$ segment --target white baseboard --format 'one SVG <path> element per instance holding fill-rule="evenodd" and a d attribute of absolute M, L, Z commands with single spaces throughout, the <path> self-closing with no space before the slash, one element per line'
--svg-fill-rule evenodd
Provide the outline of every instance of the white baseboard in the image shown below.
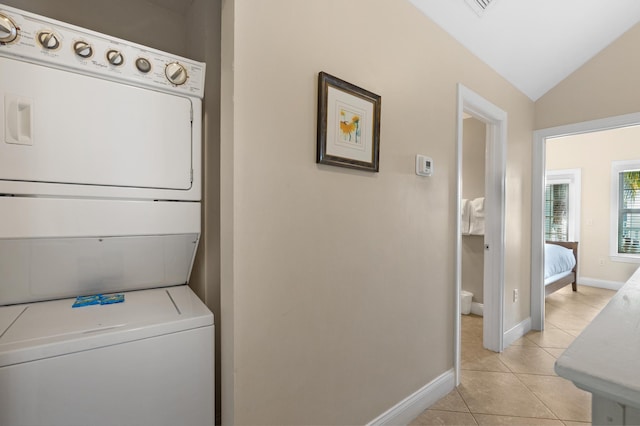
<path fill-rule="evenodd" d="M 504 333 L 503 338 L 503 348 L 506 348 L 529 332 L 531 329 L 531 317 L 527 317 L 527 318 Z"/>
<path fill-rule="evenodd" d="M 578 287 L 581 285 L 592 287 L 596 287 L 601 288 L 613 290 L 618 290 L 626 283 L 622 282 L 610 281 L 597 279 L 586 277 L 578 277 Z"/>
<path fill-rule="evenodd" d="M 367 426 L 397 425 L 407 425 L 421 413 L 435 403 L 454 389 L 455 386 L 454 371 L 453 368 L 438 377 L 379 416 L 367 424 Z"/>

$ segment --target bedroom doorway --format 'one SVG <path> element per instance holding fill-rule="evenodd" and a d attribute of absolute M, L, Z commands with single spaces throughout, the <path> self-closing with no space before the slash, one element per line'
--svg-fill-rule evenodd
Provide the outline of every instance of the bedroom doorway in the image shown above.
<path fill-rule="evenodd" d="M 545 304 L 544 269 L 545 215 L 544 208 L 545 198 L 546 142 L 554 138 L 598 132 L 640 125 L 640 113 L 635 113 L 567 125 L 535 131 L 533 137 L 532 190 L 532 227 L 531 250 L 531 308 L 532 330 L 544 330 Z"/>
<path fill-rule="evenodd" d="M 495 352 L 501 352 L 503 348 L 504 268 L 506 145 L 507 113 L 459 83 L 458 87 L 457 136 L 457 186 L 456 195 L 458 216 L 457 225 L 456 258 L 455 312 L 454 367 L 457 386 L 460 382 L 461 346 L 461 308 L 460 297 L 462 289 L 462 223 L 461 216 L 462 198 L 464 117 L 469 116 L 485 125 L 486 145 L 484 159 L 485 178 L 484 183 L 484 237 L 481 236 L 484 253 L 483 268 L 483 317 L 482 334 L 484 347 Z"/>

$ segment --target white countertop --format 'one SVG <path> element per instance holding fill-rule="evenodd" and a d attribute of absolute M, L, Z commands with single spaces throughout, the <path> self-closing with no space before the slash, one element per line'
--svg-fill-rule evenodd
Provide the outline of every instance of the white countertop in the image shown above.
<path fill-rule="evenodd" d="M 555 369 L 558 375 L 570 380 L 580 388 L 626 405 L 640 408 L 640 267 L 599 314 L 574 341 L 556 362 Z"/>

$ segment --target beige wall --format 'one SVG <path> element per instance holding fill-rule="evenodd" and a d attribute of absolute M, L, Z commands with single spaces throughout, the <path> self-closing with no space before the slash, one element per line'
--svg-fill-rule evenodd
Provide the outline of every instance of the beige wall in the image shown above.
<path fill-rule="evenodd" d="M 640 160 L 640 127 L 637 126 L 551 139 L 546 143 L 546 162 L 547 170 L 580 168 L 582 177 L 581 216 L 579 277 L 624 284 L 638 267 L 637 263 L 612 262 L 609 257 L 610 211 L 611 162 L 621 160 Z"/>
<path fill-rule="evenodd" d="M 485 196 L 486 134 L 486 124 L 475 118 L 471 117 L 463 120 L 463 137 L 462 180 L 462 198 L 467 199 L 473 199 Z"/>
<path fill-rule="evenodd" d="M 485 196 L 485 168 L 486 160 L 485 156 L 486 144 L 486 124 L 474 118 L 466 118 L 463 123 L 462 198 L 469 200 Z M 462 235 L 462 269 L 461 273 L 462 289 L 474 293 L 473 301 L 483 303 L 484 273 L 484 237 L 475 235 Z"/>
<path fill-rule="evenodd" d="M 507 287 L 529 292 L 530 164 L 533 103 L 423 16 L 410 3 L 379 0 L 329 0 L 321 2 L 227 0 L 223 2 L 221 186 L 222 208 L 223 422 L 243 424 L 364 424 L 453 367 L 455 205 L 456 83 L 461 82 L 509 113 L 507 185 Z M 315 164 L 317 78 L 321 70 L 382 95 L 380 173 L 369 173 Z M 529 300 L 522 297 L 519 304 L 506 303 L 506 329 L 529 316 Z M 429 179 L 414 174 L 414 158 L 418 152 L 434 158 L 436 174 Z"/>
<path fill-rule="evenodd" d="M 535 129 L 541 129 L 631 113 L 640 112 L 640 56 L 636 55 L 637 47 L 640 42 L 640 24 L 637 24 L 604 50 L 538 100 L 535 105 Z"/>

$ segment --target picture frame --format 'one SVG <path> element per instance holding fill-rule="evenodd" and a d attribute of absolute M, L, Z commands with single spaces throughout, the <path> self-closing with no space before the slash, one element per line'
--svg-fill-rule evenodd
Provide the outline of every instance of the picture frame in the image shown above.
<path fill-rule="evenodd" d="M 318 108 L 317 131 L 317 154 L 316 163 L 344 167 L 373 172 L 379 172 L 380 119 L 381 113 L 381 96 L 321 71 L 318 76 Z"/>

